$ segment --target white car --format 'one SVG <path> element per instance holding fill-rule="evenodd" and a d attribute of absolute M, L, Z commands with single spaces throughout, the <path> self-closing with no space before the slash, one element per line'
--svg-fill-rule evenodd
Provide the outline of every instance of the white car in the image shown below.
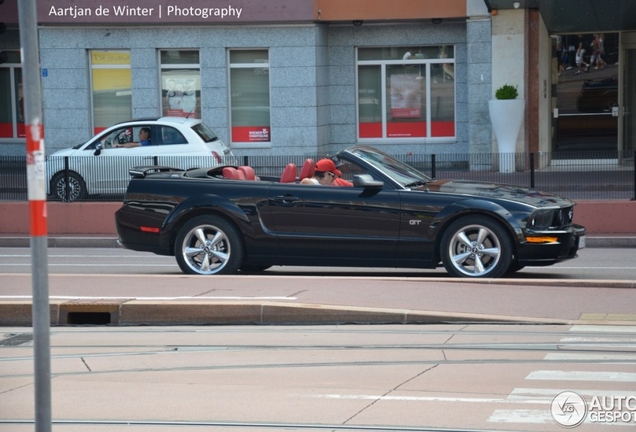
<path fill-rule="evenodd" d="M 85 143 L 71 148 L 58 151 L 47 157 L 48 193 L 55 199 L 73 201 L 97 194 L 124 194 L 130 180 L 129 169 L 135 166 L 150 165 L 161 165 L 187 169 L 236 163 L 230 148 L 220 140 L 213 131 L 199 119 L 176 117 L 163 117 L 159 118 L 134 120 L 116 124 L 108 128 Z M 139 143 L 140 131 L 145 128 L 151 132 L 149 142 Z"/>

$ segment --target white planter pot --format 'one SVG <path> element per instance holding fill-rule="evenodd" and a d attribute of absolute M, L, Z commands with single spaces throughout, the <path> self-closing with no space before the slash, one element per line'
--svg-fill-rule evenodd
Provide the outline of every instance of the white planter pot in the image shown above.
<path fill-rule="evenodd" d="M 511 100 L 489 100 L 489 112 L 492 124 L 493 130 L 497 139 L 500 156 L 499 167 L 501 172 L 515 172 L 515 164 L 516 142 L 524 118 L 525 100 L 519 99 Z"/>

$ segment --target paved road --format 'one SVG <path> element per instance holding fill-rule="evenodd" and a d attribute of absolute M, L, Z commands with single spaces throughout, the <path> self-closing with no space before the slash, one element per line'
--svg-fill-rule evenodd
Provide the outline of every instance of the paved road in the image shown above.
<path fill-rule="evenodd" d="M 636 280 L 588 280 L 576 278 L 583 270 L 613 278 L 619 271 L 615 268 L 607 270 L 604 266 L 634 268 L 634 261 L 621 266 L 625 249 L 617 249 L 614 264 L 602 261 L 607 255 L 606 249 L 597 258 L 591 249 L 584 265 L 573 270 L 569 263 L 560 275 L 555 268 L 525 269 L 515 279 L 474 281 L 452 279 L 442 272 L 349 271 L 344 273 L 325 269 L 305 271 L 278 269 L 260 274 L 204 277 L 182 275 L 171 258 L 120 250 L 75 250 L 69 251 L 54 250 L 50 258 L 49 290 L 53 324 L 115 324 L 123 325 L 146 324 L 226 324 L 395 323 L 477 321 L 540 321 L 549 323 L 636 321 L 633 306 L 636 302 Z M 3 273 L 0 277 L 0 325 L 29 324 L 32 287 L 27 250 L 19 251 L 13 259 L 4 248 Z M 528 277 L 534 272 L 541 272 L 542 277 Z M 12 274 L 5 271 L 19 269 Z"/>
<path fill-rule="evenodd" d="M 90 248 L 48 248 L 48 269 L 51 274 L 153 274 L 177 275 L 182 274 L 174 258 L 116 248 Z M 547 267 L 528 267 L 513 277 L 520 279 L 545 279 L 636 280 L 636 248 L 588 248 L 579 251 L 579 258 Z M 393 269 L 373 269 L 285 267 L 276 266 L 261 274 L 265 276 L 292 275 L 336 275 L 385 276 L 448 277 L 443 267 L 433 270 Z M 26 248 L 0 248 L 0 274 L 13 273 L 31 273 L 31 250 Z"/>
<path fill-rule="evenodd" d="M 551 415 L 552 401 L 561 391 L 575 391 L 589 402 L 595 397 L 618 397 L 635 399 L 636 327 L 590 326 L 496 325 L 350 326 L 306 326 L 56 328 L 51 335 L 53 429 L 57 432 L 148 431 L 345 431 L 457 431 L 564 431 L 554 420 L 565 421 L 563 414 Z M 32 432 L 34 415 L 33 354 L 30 328 L 0 328 L 0 431 Z M 602 425 L 590 423 L 590 419 L 573 430 L 578 432 L 617 431 L 636 425 L 634 421 Z M 622 410 L 630 416 L 634 408 Z"/>

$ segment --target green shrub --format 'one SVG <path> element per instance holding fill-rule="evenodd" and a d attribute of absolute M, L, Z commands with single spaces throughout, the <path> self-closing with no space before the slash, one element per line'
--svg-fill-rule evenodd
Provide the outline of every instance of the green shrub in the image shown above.
<path fill-rule="evenodd" d="M 495 95 L 496 99 L 504 100 L 515 99 L 518 97 L 518 91 L 516 86 L 506 84 L 496 90 Z"/>

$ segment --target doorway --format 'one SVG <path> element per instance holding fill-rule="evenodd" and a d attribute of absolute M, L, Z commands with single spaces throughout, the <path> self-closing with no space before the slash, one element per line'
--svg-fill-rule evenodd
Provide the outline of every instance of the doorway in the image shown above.
<path fill-rule="evenodd" d="M 552 151 L 553 159 L 618 159 L 619 141 L 619 109 L 620 37 L 620 33 L 579 34 L 559 35 L 552 37 L 558 70 L 556 77 L 556 107 L 553 113 L 554 126 L 553 130 Z"/>
<path fill-rule="evenodd" d="M 636 107 L 636 32 L 623 33 L 623 66 L 622 75 L 621 120 L 622 126 L 620 132 L 619 137 L 622 142 L 621 148 L 625 159 L 634 161 L 634 157 L 636 150 L 636 115 L 635 111 Z"/>

